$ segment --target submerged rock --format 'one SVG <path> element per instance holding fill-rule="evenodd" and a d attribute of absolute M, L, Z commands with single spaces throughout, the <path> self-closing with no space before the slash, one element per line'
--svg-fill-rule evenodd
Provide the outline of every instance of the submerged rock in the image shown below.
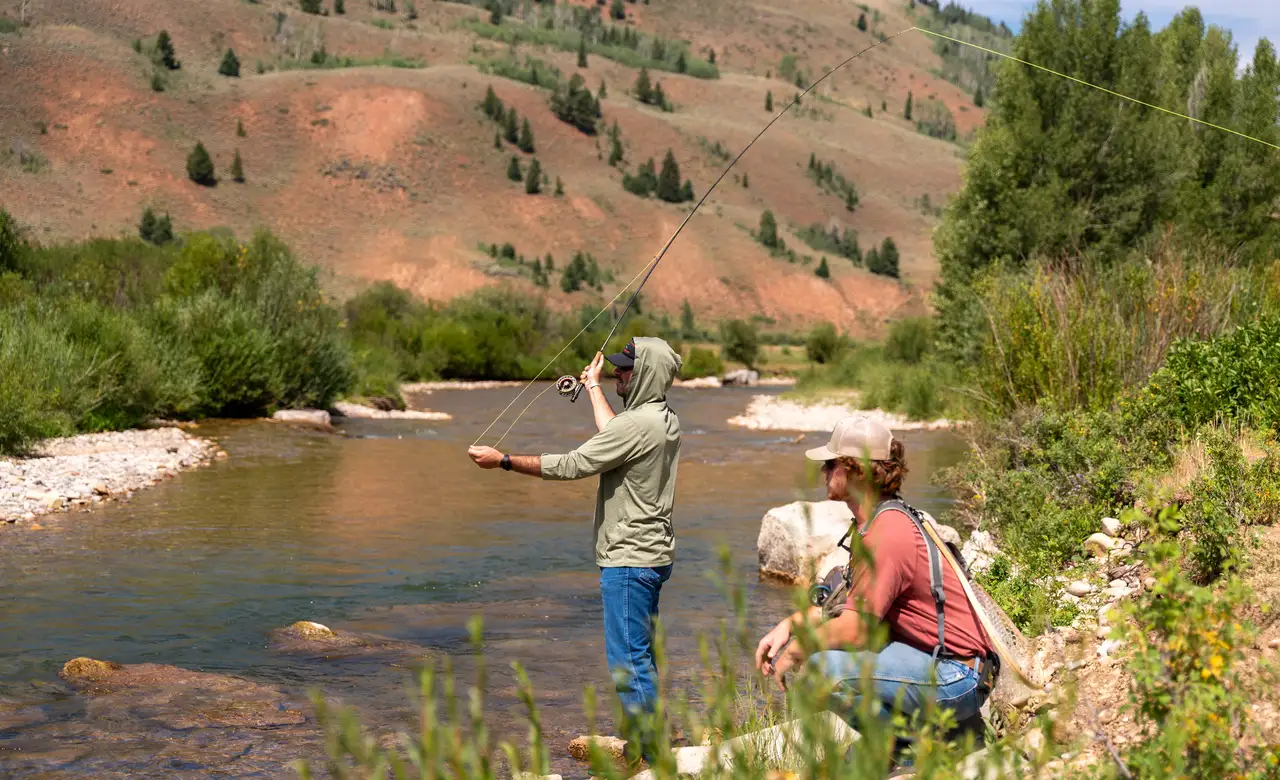
<path fill-rule="evenodd" d="M 438 412 L 411 410 L 384 410 L 349 402 L 338 401 L 333 404 L 334 409 L 339 415 L 350 418 L 369 419 L 406 419 L 436 421 L 444 421 L 451 420 L 452 416 L 446 413 Z"/>
<path fill-rule="evenodd" d="M 289 409 L 276 411 L 271 418 L 277 421 L 313 424 L 323 427 L 331 427 L 331 417 L 327 411 L 316 409 Z"/>
<path fill-rule="evenodd" d="M 371 654 L 384 653 L 422 655 L 428 651 L 421 646 L 371 634 L 360 634 L 343 630 L 335 630 L 314 621 L 299 621 L 286 627 L 275 629 L 271 632 L 270 648 L 276 652 L 303 654 L 330 658 L 355 654 Z"/>

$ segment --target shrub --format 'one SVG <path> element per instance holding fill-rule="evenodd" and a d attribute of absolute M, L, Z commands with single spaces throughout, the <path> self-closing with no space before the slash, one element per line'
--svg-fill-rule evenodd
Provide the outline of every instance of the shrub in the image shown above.
<path fill-rule="evenodd" d="M 822 257 L 818 266 L 816 267 L 814 272 L 817 277 L 824 279 L 830 279 L 830 271 L 825 257 Z"/>
<path fill-rule="evenodd" d="M 523 175 L 518 156 L 514 155 L 510 158 L 507 173 L 509 180 L 517 182 L 522 181 Z"/>
<path fill-rule="evenodd" d="M 725 359 L 742 363 L 749 368 L 753 368 L 759 353 L 759 335 L 757 330 L 751 323 L 741 320 L 735 319 L 719 324 L 722 353 Z"/>
<path fill-rule="evenodd" d="M 599 103 L 585 86 L 585 81 L 580 74 L 575 74 L 563 90 L 557 89 L 551 97 L 551 109 L 561 121 L 568 123 L 588 135 L 596 135 L 596 120 L 600 112 Z"/>
<path fill-rule="evenodd" d="M 885 343 L 885 356 L 890 360 L 913 364 L 919 364 L 931 350 L 933 338 L 933 326 L 932 319 L 927 317 L 911 317 L 895 321 L 891 324 Z"/>
<path fill-rule="evenodd" d="M 900 275 L 899 264 L 899 255 L 896 245 L 890 237 L 886 237 L 877 251 L 867 254 L 867 269 L 874 273 L 897 279 Z"/>
<path fill-rule="evenodd" d="M 525 181 L 525 188 L 526 194 L 534 195 L 541 193 L 541 180 L 542 174 L 540 165 L 538 160 L 535 156 L 531 162 Z"/>
<path fill-rule="evenodd" d="M 709 376 L 721 376 L 724 372 L 724 364 L 721 358 L 713 350 L 700 347 L 692 347 L 683 363 L 681 374 L 683 378 L 691 379 Z"/>
<path fill-rule="evenodd" d="M 189 178 L 194 182 L 206 186 L 212 186 L 217 183 L 212 159 L 202 143 L 198 142 L 196 146 L 187 158 L 187 171 Z"/>
<path fill-rule="evenodd" d="M 844 338 L 831 323 L 822 323 L 811 330 L 805 341 L 806 355 L 810 361 L 820 364 L 825 364 L 830 362 L 840 354 L 846 346 Z"/>
<path fill-rule="evenodd" d="M 245 180 L 242 161 L 238 148 L 235 153 L 230 171 L 233 180 L 242 184 Z"/>
<path fill-rule="evenodd" d="M 319 15 L 323 12 L 321 0 L 299 0 L 299 8 L 305 13 L 316 15 Z"/>
<path fill-rule="evenodd" d="M 771 210 L 767 209 L 761 214 L 759 229 L 757 237 L 761 244 L 771 249 L 777 249 L 779 246 L 779 240 L 777 232 L 777 224 Z"/>
<path fill-rule="evenodd" d="M 181 63 L 176 57 L 176 51 L 171 38 L 166 29 L 162 30 L 158 35 L 156 44 L 155 53 L 159 60 L 159 63 L 169 70 L 175 70 L 181 68 Z"/>

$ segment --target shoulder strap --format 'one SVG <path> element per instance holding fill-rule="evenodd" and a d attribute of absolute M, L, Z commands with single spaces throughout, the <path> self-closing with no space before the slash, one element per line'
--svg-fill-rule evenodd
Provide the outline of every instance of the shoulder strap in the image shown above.
<path fill-rule="evenodd" d="M 928 552 L 929 561 L 930 589 L 935 601 L 938 641 L 933 651 L 933 661 L 937 659 L 945 650 L 945 623 L 944 608 L 946 600 L 940 554 L 937 546 L 923 528 L 923 521 L 914 508 L 899 500 L 889 500 L 881 503 L 877 509 L 876 515 L 888 510 L 899 510 L 909 517 L 924 541 Z"/>

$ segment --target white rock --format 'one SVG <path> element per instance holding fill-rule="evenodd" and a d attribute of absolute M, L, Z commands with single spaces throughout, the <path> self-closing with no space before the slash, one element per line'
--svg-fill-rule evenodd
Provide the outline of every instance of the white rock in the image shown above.
<path fill-rule="evenodd" d="M 65 498 L 56 494 L 48 494 L 42 502 L 42 506 L 49 511 L 60 511 L 65 505 Z"/>
<path fill-rule="evenodd" d="M 1094 592 L 1094 587 L 1086 581 L 1082 580 L 1076 580 L 1067 585 L 1067 592 L 1071 595 L 1082 598 Z"/>
<path fill-rule="evenodd" d="M 1122 579 L 1114 579 L 1109 582 L 1109 587 L 1114 588 L 1128 588 L 1128 585 L 1126 581 Z"/>
<path fill-rule="evenodd" d="M 1156 584 L 1156 580 L 1153 576 L 1148 576 L 1143 578 L 1142 583 L 1144 589 L 1149 590 L 1153 589 Z"/>
<path fill-rule="evenodd" d="M 93 493 L 100 495 L 105 495 L 109 493 L 109 489 L 105 481 L 101 480 L 93 482 L 92 489 Z"/>
<path fill-rule="evenodd" d="M 772 727 L 731 739 L 721 745 L 717 754 L 718 762 L 722 768 L 728 769 L 739 762 L 749 765 L 779 766 L 802 765 L 808 756 L 803 757 L 797 754 L 796 747 L 804 743 L 806 725 L 797 719 Z M 834 712 L 824 711 L 815 716 L 815 722 L 808 724 L 819 737 L 818 746 L 810 749 L 819 754 L 813 757 L 821 761 L 821 744 L 829 739 L 840 748 L 846 748 L 861 738 L 860 734 L 852 728 Z"/>
<path fill-rule="evenodd" d="M 1097 617 L 1097 621 L 1100 626 L 1107 626 L 1111 625 L 1113 616 L 1113 606 L 1107 605 L 1098 610 Z"/>
<path fill-rule="evenodd" d="M 826 401 L 804 403 L 774 395 L 757 395 L 752 398 L 743 414 L 728 419 L 729 424 L 755 430 L 782 430 L 823 432 L 829 434 L 838 420 L 856 413 L 866 415 L 893 431 L 949 429 L 963 424 L 943 418 L 923 421 L 909 419 L 905 416 L 878 409 L 862 410 L 851 404 Z"/>
<path fill-rule="evenodd" d="M 788 582 L 808 584 L 821 577 L 833 567 L 848 563 L 848 553 L 835 544 L 849 530 L 853 515 L 845 503 L 832 501 L 811 502 L 797 501 L 770 510 L 764 515 L 757 541 L 758 560 L 761 572 Z"/>
<path fill-rule="evenodd" d="M 1280 648 L 1280 638 L 1274 638 L 1269 643 L 1270 648 Z"/>
<path fill-rule="evenodd" d="M 932 522 L 933 527 L 936 531 L 940 539 L 947 543 L 953 545 L 958 549 L 962 547 L 962 541 L 959 531 L 952 527 L 942 524 L 936 522 L 928 513 L 921 510 L 926 519 Z"/>
<path fill-rule="evenodd" d="M 1104 517 L 1102 521 L 1103 532 L 1113 538 L 1119 538 L 1120 534 L 1121 523 L 1118 519 L 1110 517 Z"/>
<path fill-rule="evenodd" d="M 452 416 L 445 413 L 410 410 L 396 410 L 386 411 L 367 406 L 340 401 L 333 404 L 334 409 L 344 417 L 364 419 L 406 419 L 440 421 L 451 420 Z"/>
<path fill-rule="evenodd" d="M 978 574 L 986 571 L 1001 553 L 988 532 L 977 530 L 970 535 L 961 548 L 961 554 L 972 573 Z"/>
<path fill-rule="evenodd" d="M 1045 736 L 1040 728 L 1032 728 L 1024 736 L 1022 741 L 1024 748 L 1030 755 L 1037 756 L 1046 744 L 1046 740 Z"/>
<path fill-rule="evenodd" d="M 46 492 L 42 490 L 32 489 L 23 494 L 25 499 L 31 501 L 43 501 L 46 496 Z"/>
<path fill-rule="evenodd" d="M 725 385 L 737 385 L 754 386 L 758 384 L 760 379 L 759 372 L 754 370 L 744 369 L 741 369 L 725 374 L 721 381 Z"/>
<path fill-rule="evenodd" d="M 717 376 L 707 376 L 688 380 L 677 380 L 674 384 L 681 387 L 693 389 L 712 388 L 718 388 L 722 387 L 722 382 Z"/>
<path fill-rule="evenodd" d="M 1109 626 L 1101 625 L 1095 629 L 1095 637 L 1100 640 L 1105 640 L 1110 635 L 1111 629 Z"/>
<path fill-rule="evenodd" d="M 1128 587 L 1108 587 L 1105 592 L 1106 596 L 1111 600 L 1118 600 L 1129 596 L 1132 592 Z"/>
<path fill-rule="evenodd" d="M 1109 639 L 1101 643 L 1097 650 L 1099 658 L 1109 658 L 1117 652 L 1123 646 L 1124 642 L 1120 640 Z"/>
<path fill-rule="evenodd" d="M 713 749 L 709 746 L 687 746 L 673 749 L 673 755 L 676 760 L 676 775 L 697 775 L 702 773 L 711 755 Z M 632 776 L 631 780 L 655 780 L 654 771 L 651 769 Z"/>
<path fill-rule="evenodd" d="M 271 419 L 284 422 L 295 422 L 308 423 L 326 426 L 331 425 L 331 419 L 329 414 L 326 410 L 312 409 L 284 409 L 276 411 Z"/>
<path fill-rule="evenodd" d="M 1084 550 L 1095 557 L 1105 557 L 1106 553 L 1112 549 L 1116 544 L 1115 539 L 1103 533 L 1093 533 L 1084 543 Z"/>

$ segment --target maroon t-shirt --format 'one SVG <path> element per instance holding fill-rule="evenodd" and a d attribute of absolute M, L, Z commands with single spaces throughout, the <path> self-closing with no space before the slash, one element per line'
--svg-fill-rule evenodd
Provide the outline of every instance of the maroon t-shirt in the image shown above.
<path fill-rule="evenodd" d="M 864 608 L 887 624 L 891 638 L 931 653 L 937 642 L 937 609 L 930 587 L 930 566 L 927 545 L 911 519 L 902 511 L 889 509 L 877 516 L 862 541 L 875 561 L 874 577 L 868 578 L 866 567 L 860 566 L 855 570 L 847 608 L 857 609 L 856 598 L 865 598 Z M 945 650 L 966 657 L 985 655 L 988 651 L 988 643 L 955 571 L 943 558 L 941 563 L 945 596 Z"/>

